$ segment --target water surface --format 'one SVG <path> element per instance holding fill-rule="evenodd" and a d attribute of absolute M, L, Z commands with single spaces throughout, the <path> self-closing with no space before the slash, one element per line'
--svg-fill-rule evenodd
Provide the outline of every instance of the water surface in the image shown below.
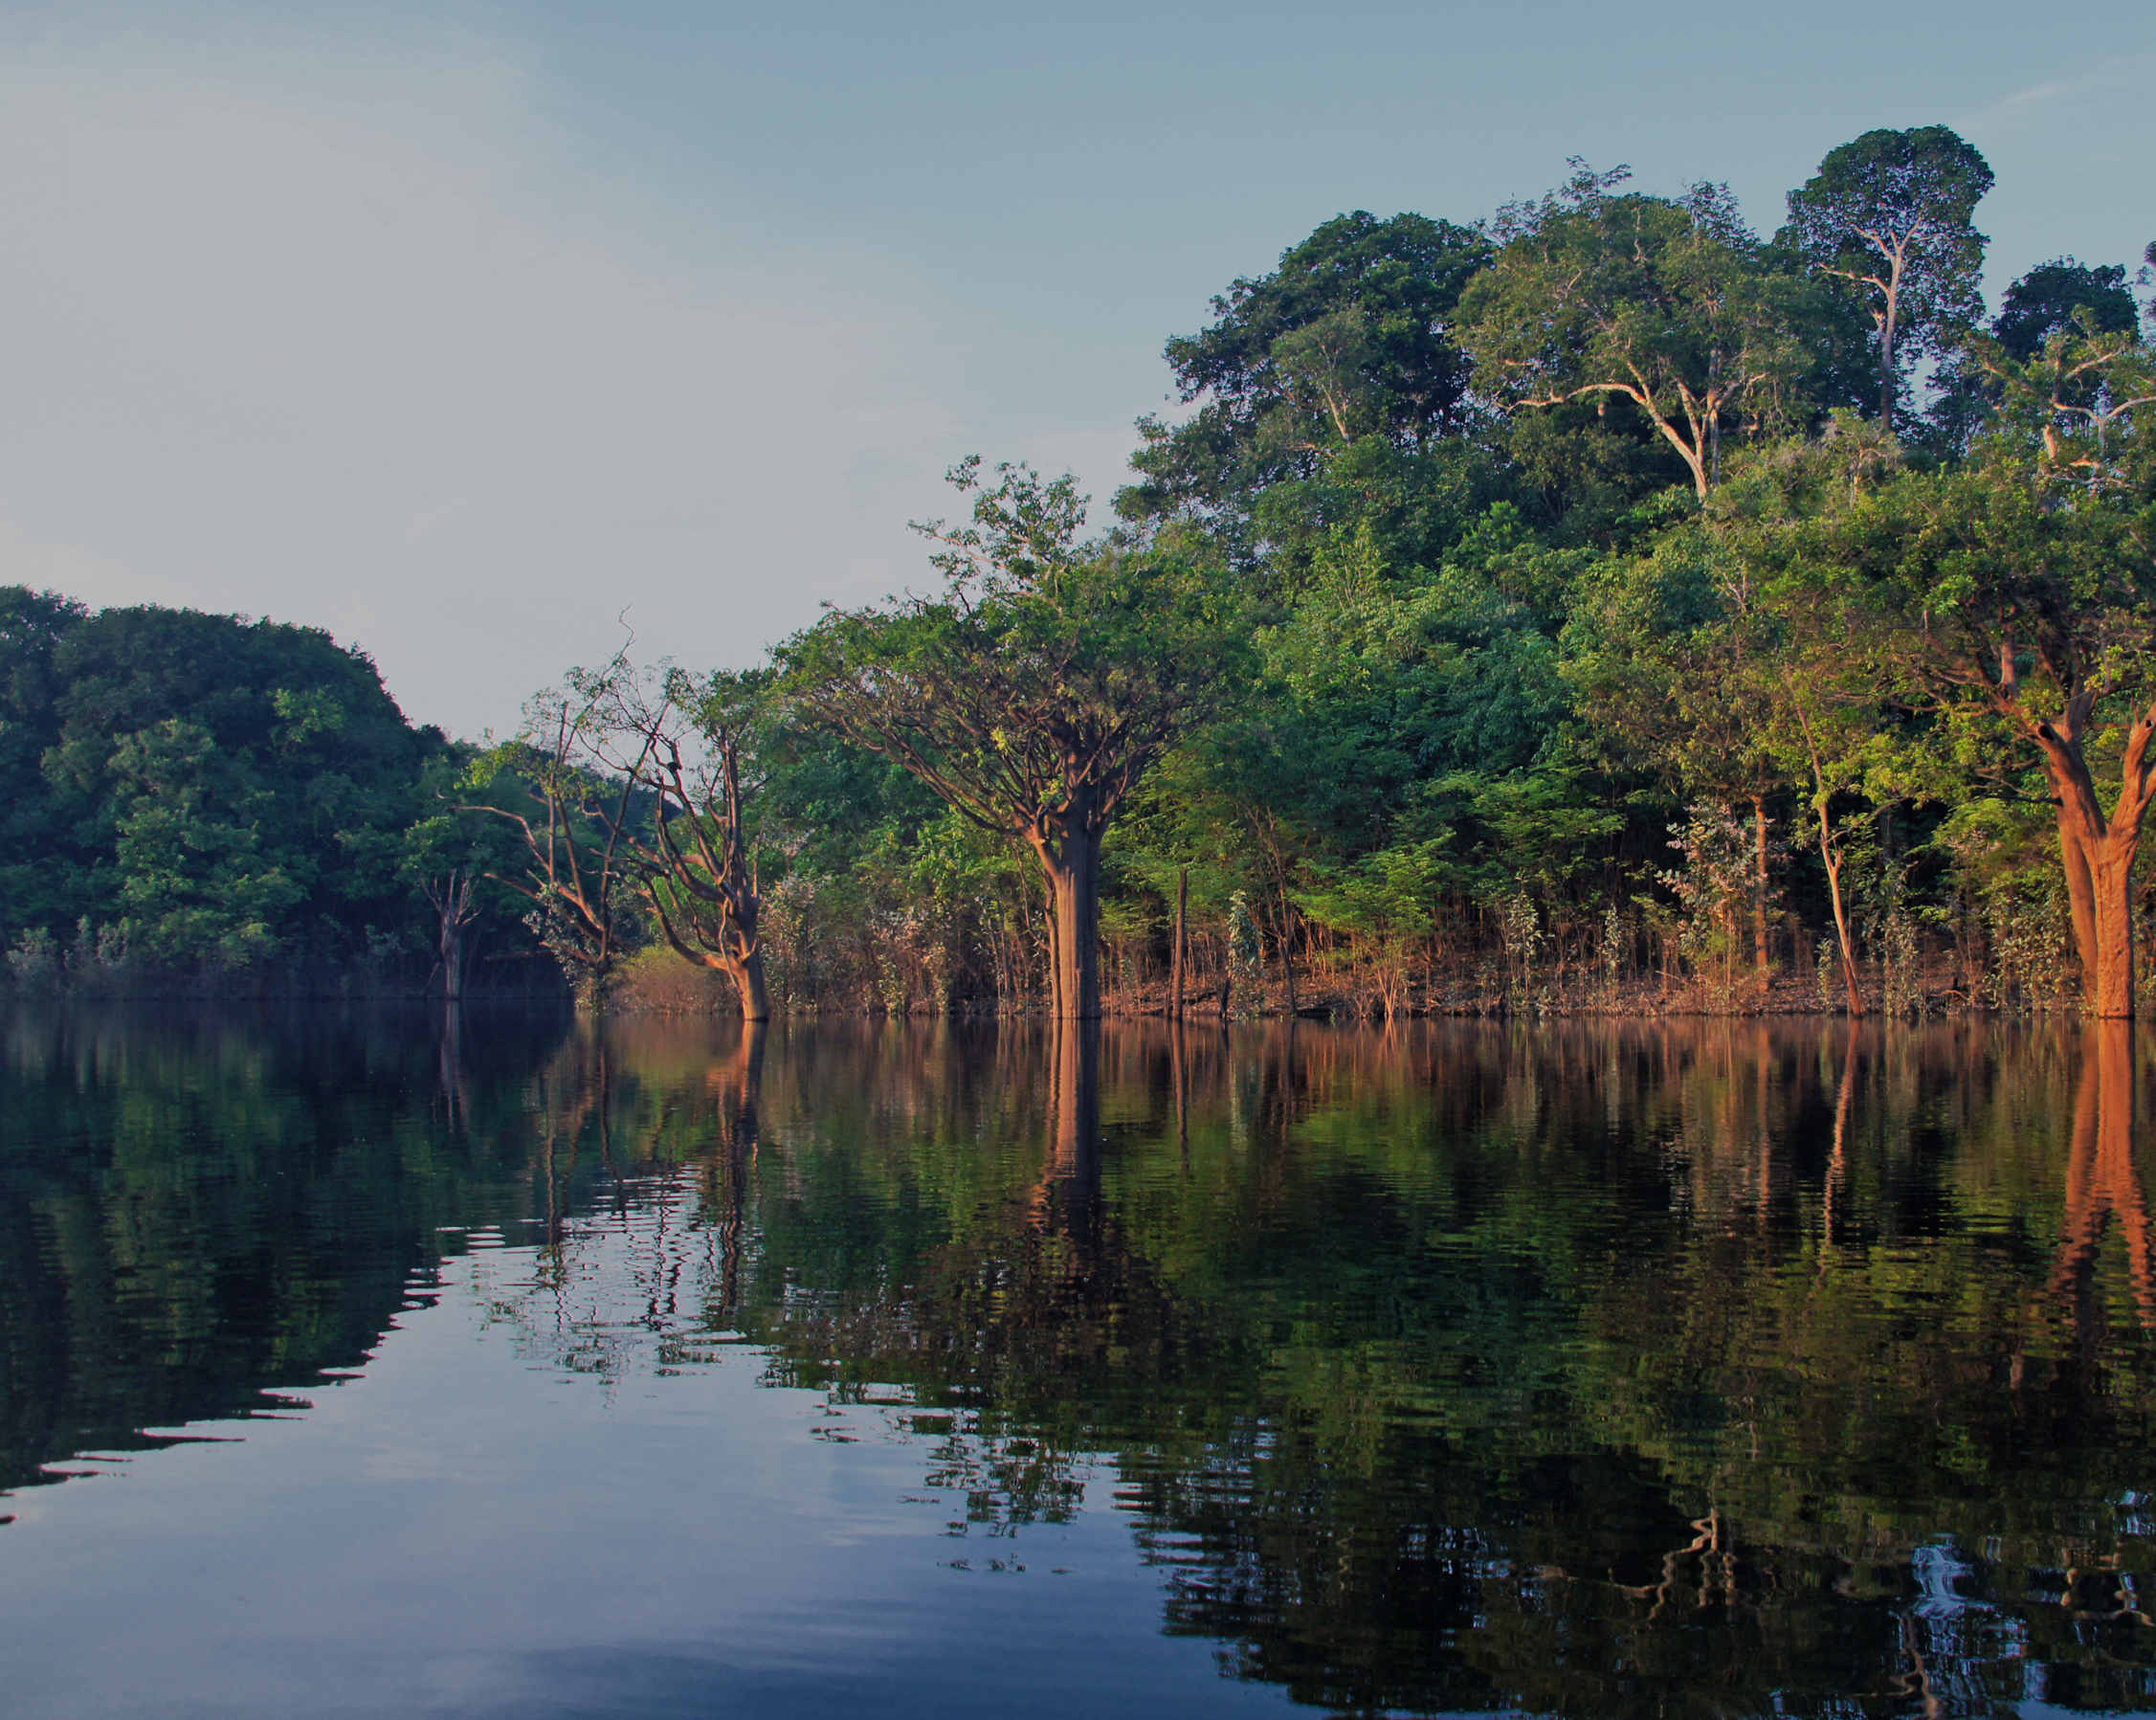
<path fill-rule="evenodd" d="M 1109 1027 L 1096 1039 L 1019 1027 L 612 1025 L 598 1033 L 545 1018 L 41 1013 L 6 1021 L 0 1105 L 0 1707 L 12 1714 L 520 1714 L 1135 1713 L 1983 1714 L 2154 1709 L 2151 1235 L 2134 1137 L 2152 1054 L 2121 1030 L 1420 1026 L 1392 1033 Z"/>

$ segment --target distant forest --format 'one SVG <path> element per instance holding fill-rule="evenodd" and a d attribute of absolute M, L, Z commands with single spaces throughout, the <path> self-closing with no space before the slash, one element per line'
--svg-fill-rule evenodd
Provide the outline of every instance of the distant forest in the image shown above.
<path fill-rule="evenodd" d="M 1165 346 L 1186 413 L 1146 420 L 1104 530 L 1070 479 L 962 461 L 953 519 L 922 525 L 930 591 L 825 616 L 745 672 L 611 656 L 534 697 L 514 738 L 483 748 L 408 723 L 366 657 L 308 628 L 0 589 L 0 942 L 17 993 L 575 996 L 587 1008 L 1200 1013 L 2065 1009 L 2131 1016 L 2152 982 L 2135 955 L 2156 907 L 2134 864 L 2156 768 L 2156 262 L 2041 261 L 1986 306 L 1978 211 L 1993 175 L 1971 145 L 1941 126 L 1870 132 L 1830 152 L 1766 237 L 1715 183 L 1664 198 L 1577 162 L 1564 186 L 1481 222 L 1344 213 L 1213 300 L 1210 324 Z"/>

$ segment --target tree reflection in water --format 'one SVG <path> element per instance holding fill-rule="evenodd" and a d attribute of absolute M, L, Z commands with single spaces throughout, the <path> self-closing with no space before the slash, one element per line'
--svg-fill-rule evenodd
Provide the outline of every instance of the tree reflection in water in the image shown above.
<path fill-rule="evenodd" d="M 921 1442 L 923 1482 L 966 1497 L 950 1527 L 1021 1558 L 1029 1525 L 1096 1508 L 1123 1511 L 1164 1584 L 1165 1628 L 1220 1642 L 1225 1669 L 1337 1711 L 1517 1709 L 1586 1714 L 1989 1712 L 2035 1696 L 2068 1709 L 2147 1704 L 2151 1360 L 2156 1297 L 2133 1118 L 2148 1058 L 2127 1030 L 1416 1027 L 1381 1036 L 1286 1026 L 1226 1037 L 1170 1026 L 576 1027 L 535 1067 L 469 1023 L 403 1058 L 435 1067 L 385 1100 L 381 1068 L 322 1047 L 89 1050 L 63 1036 L 11 1043 L 17 1087 L 94 1110 L 95 1164 L 11 1157 L 0 1271 L 44 1299 L 8 1319 L 11 1477 L 77 1450 L 358 1361 L 412 1284 L 475 1223 L 537 1244 L 474 1261 L 494 1311 L 536 1355 L 608 1379 L 695 1366 L 718 1346 L 755 1346 L 771 1384 L 824 1393 L 830 1438 L 884 1430 Z M 220 1281 L 267 1246 L 304 1269 L 257 1275 L 250 1330 L 307 1329 L 295 1282 L 322 1285 L 347 1317 L 317 1349 L 234 1346 L 236 1307 L 189 1302 L 180 1279 Z M 224 1169 L 174 1177 L 170 1128 L 189 1104 L 215 1125 L 189 1135 Z M 251 1182 L 271 1154 L 297 1151 L 317 1184 L 297 1205 Z M 355 1145 L 369 1130 L 401 1143 L 393 1165 Z M 310 1093 L 303 1128 L 277 1095 Z M 372 1104 L 367 1131 L 335 1120 Z"/>

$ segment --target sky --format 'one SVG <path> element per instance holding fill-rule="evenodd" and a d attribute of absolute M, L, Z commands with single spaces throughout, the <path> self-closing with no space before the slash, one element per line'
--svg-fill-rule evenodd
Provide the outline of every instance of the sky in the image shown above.
<path fill-rule="evenodd" d="M 1695 9 L 1523 3 L 1380 8 L 694 4 L 173 5 L 9 0 L 0 41 L 0 579 L 109 603 L 171 603 L 321 626 L 370 654 L 410 717 L 468 735 L 510 732 L 532 691 L 619 648 L 697 667 L 745 665 L 821 612 L 934 582 L 908 522 L 953 511 L 942 473 L 968 453 L 1076 472 L 1101 510 L 1122 478 L 1137 416 L 1173 406 L 1162 343 L 1206 323 L 1210 299 L 1345 209 L 1474 220 L 1560 181 L 1568 156 L 1632 167 L 1642 190 L 1723 180 L 1765 231 L 1827 150 L 1871 127 L 1949 123 L 1987 154 L 1999 182 L 1977 214 L 1990 239 L 1990 291 L 2054 256 L 2133 264 L 2156 234 L 2156 11 L 2141 0 L 2091 0 L 2056 30 L 1992 2 Z"/>

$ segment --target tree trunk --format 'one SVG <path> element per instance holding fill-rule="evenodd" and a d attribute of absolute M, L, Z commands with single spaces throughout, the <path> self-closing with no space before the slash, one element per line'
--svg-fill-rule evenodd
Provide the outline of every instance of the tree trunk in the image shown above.
<path fill-rule="evenodd" d="M 1170 1017 L 1179 1021 L 1184 1014 L 1187 949 L 1187 919 L 1189 885 L 1189 868 L 1185 865 L 1179 869 L 1178 889 L 1174 926 Z"/>
<path fill-rule="evenodd" d="M 1090 829 L 1081 808 L 1060 820 L 1062 828 L 1047 836 L 1036 836 L 1032 842 L 1046 875 L 1050 898 L 1055 1016 L 1060 1020 L 1097 1020 L 1100 1016 L 1098 953 L 1100 831 Z"/>
<path fill-rule="evenodd" d="M 462 929 L 459 924 L 445 914 L 440 929 L 439 961 L 441 972 L 441 997 L 447 1003 L 460 1000 L 464 969 Z"/>
<path fill-rule="evenodd" d="M 1293 945 L 1295 929 L 1294 910 L 1283 873 L 1279 884 L 1280 913 L 1279 950 L 1287 1013 L 1291 1020 L 1297 1016 L 1300 1008 Z"/>
<path fill-rule="evenodd" d="M 2130 1020 L 2135 1013 L 2133 874 L 2142 829 L 2153 788 L 2143 767 L 2156 729 L 2156 713 L 2144 714 L 2128 734 L 2120 791 L 2112 813 L 2104 815 L 2076 735 L 2052 732 L 2039 738 L 2056 801 L 2058 834 L 2088 1013 L 2102 1020 Z"/>
<path fill-rule="evenodd" d="M 1767 824 L 1763 796 L 1753 795 L 1755 869 L 1752 909 L 1756 981 L 1763 1002 L 1769 988 L 1769 960 L 1767 918 L 1768 877 Z"/>
<path fill-rule="evenodd" d="M 1848 1014 L 1854 1021 L 1863 1015 L 1863 1004 L 1856 966 L 1851 945 L 1848 919 L 1840 881 L 1842 862 L 1833 844 L 1827 811 L 1823 806 L 1820 810 L 1820 847 L 1829 887 L 1831 905 L 1836 928 L 1837 951 L 1847 996 Z"/>
<path fill-rule="evenodd" d="M 2073 935 L 2085 984 L 2092 989 L 2098 965 L 2094 882 L 2078 820 L 2071 815 L 2071 789 L 2059 790 L 2058 834 L 2068 896 Z"/>
<path fill-rule="evenodd" d="M 2108 838 L 2100 858 L 2091 856 L 2090 872 L 2094 894 L 2096 960 L 2091 995 L 2091 1013 L 2103 1020 L 2130 1020 L 2135 1013 L 2135 972 L 2132 915 L 2132 877 L 2137 842 L 2133 836 Z"/>
<path fill-rule="evenodd" d="M 762 952 L 759 948 L 751 949 L 732 975 L 739 991 L 744 1021 L 747 1023 L 763 1023 L 770 1018 L 771 1011 Z"/>
<path fill-rule="evenodd" d="M 1894 302 L 1890 298 L 1887 312 L 1881 324 L 1881 398 L 1880 422 L 1891 430 L 1893 425 L 1898 393 L 1894 365 L 1894 347 L 1895 332 Z"/>

